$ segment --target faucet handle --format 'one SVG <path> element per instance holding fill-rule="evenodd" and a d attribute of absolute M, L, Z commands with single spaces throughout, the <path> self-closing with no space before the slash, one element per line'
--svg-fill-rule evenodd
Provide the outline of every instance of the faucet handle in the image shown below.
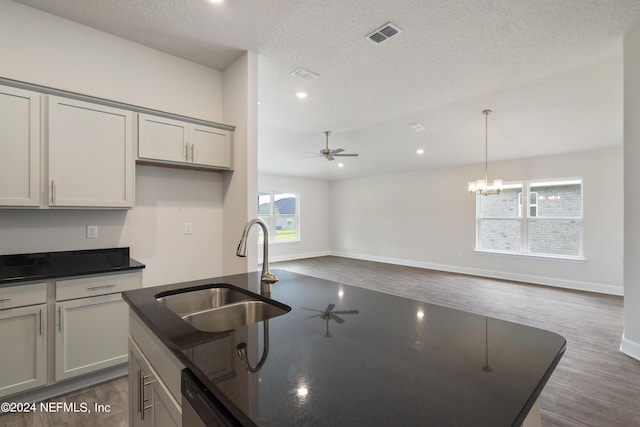
<path fill-rule="evenodd" d="M 262 282 L 268 283 L 272 284 L 277 282 L 279 280 L 277 276 L 274 274 L 267 271 L 261 277 Z"/>

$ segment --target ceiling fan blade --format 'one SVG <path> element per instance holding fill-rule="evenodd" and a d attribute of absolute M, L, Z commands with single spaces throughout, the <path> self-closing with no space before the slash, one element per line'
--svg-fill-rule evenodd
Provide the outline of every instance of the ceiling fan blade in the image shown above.
<path fill-rule="evenodd" d="M 333 161 L 334 159 L 334 157 L 332 155 L 328 154 L 325 156 L 329 161 Z"/>
<path fill-rule="evenodd" d="M 335 155 L 344 151 L 345 151 L 345 150 L 341 148 L 337 148 L 339 149 L 332 150 L 331 154 L 334 155 Z"/>
<path fill-rule="evenodd" d="M 356 157 L 360 154 L 353 153 L 337 154 L 334 153 L 335 156 L 341 156 L 352 157 Z"/>
<path fill-rule="evenodd" d="M 332 313 L 337 314 L 359 314 L 359 311 L 357 310 L 347 310 L 345 311 L 335 311 Z"/>
<path fill-rule="evenodd" d="M 345 321 L 346 320 L 338 316 L 333 313 L 331 313 L 330 316 L 332 319 L 339 323 L 344 323 Z"/>
<path fill-rule="evenodd" d="M 310 319 L 319 317 L 323 317 L 322 316 L 321 314 L 316 314 L 318 315 L 312 315 L 305 318 Z"/>
<path fill-rule="evenodd" d="M 335 304 L 329 304 L 326 309 L 325 312 L 325 313 L 329 313 L 329 312 L 333 311 L 334 307 L 335 309 Z"/>

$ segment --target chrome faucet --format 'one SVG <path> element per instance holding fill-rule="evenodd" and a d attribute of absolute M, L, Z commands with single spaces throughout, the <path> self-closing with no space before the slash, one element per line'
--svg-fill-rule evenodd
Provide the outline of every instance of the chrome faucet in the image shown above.
<path fill-rule="evenodd" d="M 250 229 L 256 224 L 262 228 L 263 232 L 263 257 L 261 279 L 261 293 L 270 295 L 271 291 L 271 284 L 276 283 L 278 279 L 276 275 L 269 272 L 268 259 L 269 232 L 267 226 L 263 220 L 259 218 L 256 218 L 249 221 L 245 226 L 236 253 L 237 256 L 242 257 L 246 257 L 247 253 L 247 239 Z"/>

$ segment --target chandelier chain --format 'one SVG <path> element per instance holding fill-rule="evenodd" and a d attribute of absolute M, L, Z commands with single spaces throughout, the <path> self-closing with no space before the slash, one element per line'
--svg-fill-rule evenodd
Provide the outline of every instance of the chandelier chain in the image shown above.
<path fill-rule="evenodd" d="M 485 116 L 485 180 L 488 176 L 488 116 L 491 112 L 491 110 L 484 110 L 483 112 Z"/>

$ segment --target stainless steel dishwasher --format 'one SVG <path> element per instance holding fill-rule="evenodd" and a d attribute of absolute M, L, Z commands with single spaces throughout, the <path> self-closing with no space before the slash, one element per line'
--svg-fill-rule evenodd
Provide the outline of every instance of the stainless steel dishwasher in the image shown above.
<path fill-rule="evenodd" d="M 211 393 L 188 369 L 184 369 L 181 374 L 182 410 L 182 421 L 184 426 L 193 427 L 242 426 L 231 414 Z"/>

